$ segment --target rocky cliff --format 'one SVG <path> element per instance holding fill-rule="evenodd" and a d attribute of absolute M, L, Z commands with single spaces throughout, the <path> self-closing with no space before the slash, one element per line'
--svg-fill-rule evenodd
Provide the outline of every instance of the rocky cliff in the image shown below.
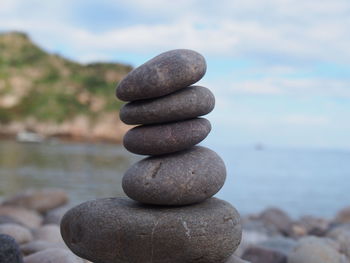
<path fill-rule="evenodd" d="M 132 68 L 127 65 L 112 63 L 98 63 L 83 65 L 54 54 L 50 54 L 33 43 L 26 34 L 18 32 L 0 33 L 0 134 L 4 135 L 15 134 L 22 131 L 28 130 L 36 132 L 48 137 L 62 137 L 86 140 L 103 140 L 120 141 L 123 135 L 128 128 L 119 121 L 118 111 L 122 103 L 115 98 L 114 91 L 116 85 Z"/>

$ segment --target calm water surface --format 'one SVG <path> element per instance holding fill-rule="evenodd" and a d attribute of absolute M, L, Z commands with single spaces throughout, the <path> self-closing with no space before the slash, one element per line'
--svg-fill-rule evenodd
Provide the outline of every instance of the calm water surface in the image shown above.
<path fill-rule="evenodd" d="M 350 152 L 325 150 L 305 150 L 269 149 L 258 151 L 253 149 L 232 147 L 217 147 L 210 145 L 209 147 L 218 152 L 223 158 L 227 166 L 228 176 L 224 188 L 216 195 L 234 204 L 242 214 L 255 213 L 269 206 L 281 207 L 293 216 L 308 214 L 331 217 L 341 208 L 350 205 Z M 100 197 L 117 196 L 124 196 L 121 186 L 121 178 L 128 166 L 141 158 L 131 154 L 118 145 L 69 143 L 47 144 L 23 144 L 12 141 L 0 141 L 0 196 L 7 196 L 28 188 L 55 187 L 63 188 L 68 192 L 75 203 Z"/>

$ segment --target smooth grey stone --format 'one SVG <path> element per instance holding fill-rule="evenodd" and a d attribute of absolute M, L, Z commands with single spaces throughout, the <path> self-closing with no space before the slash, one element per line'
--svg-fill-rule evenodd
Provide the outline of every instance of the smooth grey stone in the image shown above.
<path fill-rule="evenodd" d="M 200 80 L 204 75 L 206 71 L 206 63 L 204 57 L 195 51 L 184 49 L 176 49 L 161 54 L 152 59 L 130 72 L 119 84 L 116 90 L 116 95 L 120 100 L 127 101 L 131 101 L 159 97 L 170 93 L 193 84 Z"/>
<path fill-rule="evenodd" d="M 123 140 L 124 147 L 129 151 L 136 154 L 145 155 L 158 155 L 176 152 L 187 149 L 197 144 L 206 138 L 211 129 L 211 124 L 207 119 L 201 118 L 197 118 L 188 120 L 164 124 L 144 125 L 133 128 L 126 133 Z"/>
<path fill-rule="evenodd" d="M 172 207 L 144 205 L 127 198 L 106 198 L 86 202 L 70 210 L 63 218 L 61 224 L 61 234 L 67 245 L 75 254 L 92 262 L 137 263 L 162 263 L 195 262 L 210 263 L 214 262 L 221 263 L 225 262 L 238 246 L 241 239 L 241 226 L 238 212 L 227 202 L 214 198 L 210 198 L 204 202 L 190 206 Z"/>
<path fill-rule="evenodd" d="M 4 234 L 0 234 L 0 262 L 3 263 L 21 263 L 23 262 L 21 253 L 19 249 L 19 247 L 15 240 L 10 236 Z"/>
<path fill-rule="evenodd" d="M 218 192 L 224 184 L 226 177 L 226 170 L 225 165 L 221 158 L 213 151 L 204 147 L 196 146 L 188 150 L 166 155 L 150 157 L 144 159 L 136 163 L 128 169 L 123 178 L 122 183 L 123 189 L 127 196 L 137 201 L 144 203 L 160 205 L 184 205 L 197 203 L 209 198 Z"/>
<path fill-rule="evenodd" d="M 215 97 L 209 89 L 199 86 L 190 86 L 190 87 L 182 89 L 168 95 L 153 99 L 136 101 L 125 104 L 120 111 L 120 118 L 124 123 L 132 125 L 135 124 L 149 124 L 170 122 L 183 120 L 205 115 L 213 110 L 215 103 Z"/>

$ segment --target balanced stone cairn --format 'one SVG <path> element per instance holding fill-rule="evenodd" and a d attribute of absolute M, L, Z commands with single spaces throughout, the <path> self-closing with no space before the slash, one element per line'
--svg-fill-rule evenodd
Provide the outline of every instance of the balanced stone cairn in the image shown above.
<path fill-rule="evenodd" d="M 205 59 L 195 51 L 181 49 L 165 52 L 130 72 L 120 83 L 115 93 L 120 100 L 129 101 L 120 111 L 121 120 L 128 124 L 139 125 L 128 131 L 124 138 L 124 147 L 134 154 L 150 155 L 129 168 L 123 177 L 122 184 L 123 190 L 129 198 L 106 198 L 86 202 L 68 211 L 61 222 L 61 231 L 63 238 L 70 249 L 79 256 L 96 263 L 218 263 L 231 262 L 229 258 L 237 248 L 241 240 L 241 226 L 238 212 L 229 203 L 213 197 L 223 186 L 226 176 L 225 166 L 221 158 L 213 151 L 205 147 L 195 146 L 207 136 L 211 129 L 210 122 L 203 118 L 197 118 L 210 112 L 214 108 L 215 100 L 213 95 L 207 88 L 199 86 L 191 86 L 204 76 L 206 69 Z"/>

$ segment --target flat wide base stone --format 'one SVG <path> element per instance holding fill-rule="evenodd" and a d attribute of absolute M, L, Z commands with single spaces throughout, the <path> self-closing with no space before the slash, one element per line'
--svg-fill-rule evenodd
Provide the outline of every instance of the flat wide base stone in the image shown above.
<path fill-rule="evenodd" d="M 70 210 L 63 218 L 61 224 L 61 233 L 68 247 L 77 255 L 91 261 L 101 263 L 187 263 L 195 262 L 200 263 L 224 263 L 240 244 L 242 230 L 238 213 L 229 203 L 216 198 L 211 198 L 201 203 L 191 206 L 173 207 L 145 205 L 126 198 L 105 198 L 86 202 Z"/>

